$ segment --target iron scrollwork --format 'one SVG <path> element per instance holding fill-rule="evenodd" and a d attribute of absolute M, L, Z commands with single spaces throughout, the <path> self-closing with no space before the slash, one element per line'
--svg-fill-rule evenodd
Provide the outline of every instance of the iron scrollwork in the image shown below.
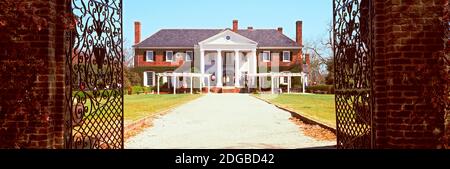
<path fill-rule="evenodd" d="M 122 0 L 72 0 L 70 9 L 77 19 L 75 29 L 67 33 L 69 44 L 67 51 L 66 68 L 69 70 L 66 76 L 66 84 L 70 84 L 70 90 L 67 99 L 69 118 L 66 119 L 66 147 L 77 149 L 119 149 L 123 148 L 123 55 Z"/>
<path fill-rule="evenodd" d="M 355 148 L 373 148 L 372 115 L 372 52 L 371 48 L 372 44 L 372 12 L 370 0 L 334 0 L 334 19 L 333 24 L 334 38 L 333 47 L 334 53 L 336 104 L 337 136 L 337 146 L 342 149 Z"/>

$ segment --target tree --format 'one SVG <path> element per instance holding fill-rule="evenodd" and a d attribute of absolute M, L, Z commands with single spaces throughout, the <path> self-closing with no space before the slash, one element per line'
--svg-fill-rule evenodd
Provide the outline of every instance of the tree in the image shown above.
<path fill-rule="evenodd" d="M 305 52 L 310 54 L 310 69 L 309 67 L 310 75 L 310 81 L 312 82 L 325 83 L 330 85 L 333 84 L 333 81 L 330 82 L 329 79 L 333 78 L 333 73 L 332 64 L 333 60 L 332 51 L 332 25 L 330 24 L 327 31 L 328 35 L 325 37 L 321 37 L 310 41 L 306 41 L 304 46 Z"/>

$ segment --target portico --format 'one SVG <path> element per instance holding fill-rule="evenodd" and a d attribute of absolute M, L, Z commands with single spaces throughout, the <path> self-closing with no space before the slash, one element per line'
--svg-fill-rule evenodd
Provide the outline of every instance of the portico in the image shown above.
<path fill-rule="evenodd" d="M 199 45 L 195 47 L 200 54 L 200 70 L 202 74 L 211 74 L 211 85 L 213 85 L 217 88 L 229 87 L 244 88 L 247 84 L 246 74 L 253 74 L 257 73 L 257 55 L 256 53 L 257 43 L 245 37 L 233 32 L 230 30 L 226 30 L 218 34 L 199 43 Z M 202 82 L 203 84 L 208 80 L 203 78 Z"/>

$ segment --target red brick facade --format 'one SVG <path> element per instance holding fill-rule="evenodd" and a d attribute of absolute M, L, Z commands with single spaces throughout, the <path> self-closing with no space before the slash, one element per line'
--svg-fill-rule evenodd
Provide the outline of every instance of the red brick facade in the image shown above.
<path fill-rule="evenodd" d="M 33 87 L 28 90 L 35 95 L 35 99 L 28 103 L 14 110 L 8 109 L 5 106 L 2 111 L 9 111 L 1 113 L 8 116 L 2 117 L 0 127 L 2 147 L 7 148 L 46 148 L 50 149 L 59 148 L 64 148 L 64 123 L 65 101 L 65 65 L 64 42 L 64 24 L 58 19 L 59 14 L 63 14 L 66 9 L 66 0 L 27 0 L 31 6 L 38 8 L 36 14 L 47 19 L 48 25 L 36 34 L 28 35 L 24 36 L 21 42 L 32 43 L 32 49 L 37 51 L 33 57 L 38 58 L 43 58 L 43 65 L 38 72 L 36 79 L 31 79 L 34 83 Z M 4 98 L 3 102 L 15 102 L 20 106 L 19 100 L 26 100 L 26 98 L 9 97 L 11 98 Z M 28 104 L 32 104 L 33 110 L 26 108 Z M 7 60 L 2 60 L 2 62 L 10 62 Z M 13 90 L 6 93 L 17 92 Z M 9 72 L 13 74 L 18 72 Z"/>
<path fill-rule="evenodd" d="M 374 79 L 374 127 L 376 148 L 439 148 L 444 131 L 444 115 L 441 107 L 435 105 L 437 96 L 447 92 L 441 89 L 447 84 L 439 79 L 449 77 L 440 73 L 441 66 L 438 61 L 443 49 L 442 30 L 440 18 L 443 14 L 444 0 L 418 1 L 409 1 L 389 0 L 387 1 L 373 1 L 375 10 L 374 23 L 375 38 Z"/>

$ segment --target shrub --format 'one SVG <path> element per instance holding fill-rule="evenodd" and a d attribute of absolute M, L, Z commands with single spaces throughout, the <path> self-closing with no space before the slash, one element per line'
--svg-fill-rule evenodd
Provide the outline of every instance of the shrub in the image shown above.
<path fill-rule="evenodd" d="M 332 85 L 316 85 L 314 86 L 310 86 L 306 87 L 306 91 L 309 93 L 319 93 L 334 94 L 334 86 Z"/>

